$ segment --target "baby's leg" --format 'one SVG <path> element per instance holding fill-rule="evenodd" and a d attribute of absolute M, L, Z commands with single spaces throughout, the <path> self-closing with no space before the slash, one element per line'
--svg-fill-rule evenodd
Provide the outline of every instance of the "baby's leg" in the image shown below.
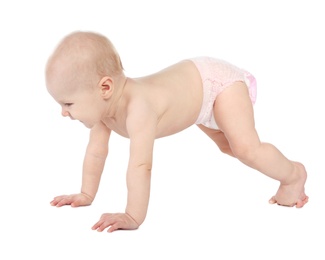
<path fill-rule="evenodd" d="M 304 194 L 304 186 L 307 176 L 307 174 L 302 164 L 290 161 L 273 145 L 266 143 L 261 143 L 255 128 L 253 108 L 248 92 L 247 86 L 242 82 L 236 82 L 231 86 L 224 90 L 217 98 L 215 102 L 214 111 L 216 122 L 220 129 L 224 134 L 235 157 L 247 165 L 280 182 L 280 186 L 278 192 L 270 201 L 270 203 L 277 203 L 282 205 L 302 207 L 308 201 L 308 197 Z"/>
<path fill-rule="evenodd" d="M 206 127 L 203 125 L 198 125 L 199 128 L 206 134 L 216 143 L 220 150 L 220 151 L 233 157 L 235 157 L 231 149 L 230 148 L 229 143 L 227 139 L 222 131 L 213 129 Z"/>

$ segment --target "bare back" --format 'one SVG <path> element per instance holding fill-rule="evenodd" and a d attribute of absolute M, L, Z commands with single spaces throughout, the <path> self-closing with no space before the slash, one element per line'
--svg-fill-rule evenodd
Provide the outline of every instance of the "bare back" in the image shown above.
<path fill-rule="evenodd" d="M 200 112 L 203 97 L 202 82 L 199 72 L 193 62 L 188 60 L 184 60 L 154 74 L 139 78 L 130 79 L 123 92 L 123 96 L 118 113 L 114 119 L 109 119 L 104 123 L 112 130 L 128 138 L 125 122 L 129 112 L 139 109 L 140 104 L 147 104 L 146 109 L 148 113 L 154 112 L 157 117 L 156 138 L 167 136 L 181 131 L 194 124 Z"/>

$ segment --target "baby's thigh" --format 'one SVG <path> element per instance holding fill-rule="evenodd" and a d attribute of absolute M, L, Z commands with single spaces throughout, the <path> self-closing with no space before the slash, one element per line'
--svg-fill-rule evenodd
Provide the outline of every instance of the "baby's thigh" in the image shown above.
<path fill-rule="evenodd" d="M 216 122 L 221 131 L 223 131 L 228 140 L 230 144 L 239 142 L 243 142 L 243 138 L 248 142 L 258 141 L 258 139 L 255 128 L 253 105 L 246 84 L 243 82 L 235 82 L 218 95 L 215 101 L 214 108 L 214 114 Z"/>

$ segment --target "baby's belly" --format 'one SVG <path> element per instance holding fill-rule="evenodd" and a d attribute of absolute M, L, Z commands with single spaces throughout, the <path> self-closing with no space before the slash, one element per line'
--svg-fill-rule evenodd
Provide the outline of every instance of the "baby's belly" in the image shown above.
<path fill-rule="evenodd" d="M 199 114 L 199 109 L 197 112 L 193 111 L 194 112 L 189 113 L 189 111 L 185 111 L 180 115 L 170 115 L 172 116 L 167 115 L 162 119 L 159 122 L 157 126 L 157 131 L 156 138 L 159 138 L 172 135 L 182 131 L 191 126 L 194 124 Z"/>

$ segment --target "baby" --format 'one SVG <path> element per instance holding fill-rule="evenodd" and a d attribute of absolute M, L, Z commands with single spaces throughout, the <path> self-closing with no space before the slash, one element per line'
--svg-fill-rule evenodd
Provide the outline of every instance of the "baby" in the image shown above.
<path fill-rule="evenodd" d="M 75 32 L 63 38 L 49 59 L 46 68 L 46 84 L 49 94 L 62 106 L 62 115 L 81 122 L 90 130 L 89 143 L 87 147 L 83 164 L 82 185 L 80 193 L 55 197 L 51 203 L 52 206 L 70 205 L 74 207 L 90 205 L 95 198 L 108 152 L 108 142 L 112 131 L 130 139 L 130 153 L 127 171 L 127 185 L 128 193 L 125 213 L 104 213 L 92 229 L 102 231 L 106 229 L 110 232 L 120 229 L 136 229 L 144 222 L 148 208 L 154 141 L 159 138 L 177 133 L 195 124 L 215 142 L 222 152 L 234 157 L 250 167 L 257 170 L 269 177 L 279 181 L 278 192 L 268 201 L 272 204 L 301 208 L 309 201 L 303 189 L 308 175 L 302 163 L 289 160 L 272 144 L 261 142 L 254 126 L 253 104 L 256 96 L 256 85 L 254 77 L 246 71 L 224 61 L 207 57 L 199 57 L 181 61 L 154 74 L 138 78 L 130 78 L 125 76 L 120 58 L 112 43 L 104 36 L 91 32 Z"/>

